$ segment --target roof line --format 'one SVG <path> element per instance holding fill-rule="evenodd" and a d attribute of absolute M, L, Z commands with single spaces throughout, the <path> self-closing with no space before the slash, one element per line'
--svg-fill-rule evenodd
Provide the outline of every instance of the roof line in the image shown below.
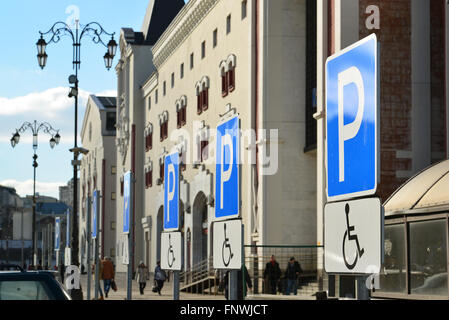
<path fill-rule="evenodd" d="M 449 174 L 449 171 L 447 171 L 447 172 L 435 181 L 418 199 L 415 203 L 415 204 L 412 205 L 410 209 L 414 209 L 415 207 L 422 199 L 433 187 L 434 186 L 442 179 Z"/>
<path fill-rule="evenodd" d="M 383 205 L 385 206 L 400 190 L 412 180 L 419 175 L 425 171 L 441 163 L 442 162 L 448 160 L 446 159 L 445 159 L 435 163 L 428 167 L 424 168 L 415 174 L 406 181 L 391 194 L 390 197 L 386 198 L 388 199 L 384 201 Z"/>

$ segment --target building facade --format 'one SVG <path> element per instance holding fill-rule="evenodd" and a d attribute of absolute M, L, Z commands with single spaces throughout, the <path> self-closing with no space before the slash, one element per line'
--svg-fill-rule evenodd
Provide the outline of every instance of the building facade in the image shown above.
<path fill-rule="evenodd" d="M 116 126 L 116 97 L 100 97 L 92 95 L 89 97 L 81 131 L 81 139 L 83 148 L 87 149 L 90 152 L 82 157 L 80 171 L 80 201 L 79 206 L 80 210 L 79 221 L 80 260 L 85 265 L 87 257 L 87 242 L 88 238 L 87 229 L 87 198 L 92 199 L 94 190 L 100 191 L 99 208 L 99 215 L 98 219 L 100 234 L 98 235 L 99 239 L 99 252 L 101 257 L 108 256 L 115 257 L 116 221 L 116 150 L 115 146 Z"/>
<path fill-rule="evenodd" d="M 125 173 L 132 172 L 135 181 L 134 185 L 133 208 L 131 215 L 131 225 L 134 230 L 132 241 L 132 266 L 134 270 L 139 261 L 143 260 L 143 230 L 140 222 L 144 216 L 144 163 L 145 151 L 143 147 L 144 140 L 143 135 L 144 130 L 145 106 L 141 91 L 141 86 L 155 70 L 152 59 L 153 55 L 151 49 L 165 28 L 172 20 L 184 5 L 183 1 L 164 1 L 156 0 L 150 2 L 144 20 L 141 31 L 135 31 L 130 28 L 122 28 L 120 38 L 120 59 L 116 69 L 118 79 L 117 130 L 116 142 L 117 152 L 117 196 L 116 205 L 117 219 L 116 242 L 116 267 L 118 272 L 125 272 L 128 266 L 123 263 L 123 256 L 126 251 L 127 235 L 123 235 L 124 184 L 123 180 Z"/>

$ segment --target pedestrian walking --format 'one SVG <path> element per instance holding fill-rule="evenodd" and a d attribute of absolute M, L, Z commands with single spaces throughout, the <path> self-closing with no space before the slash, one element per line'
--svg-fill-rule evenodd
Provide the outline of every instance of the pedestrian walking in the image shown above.
<path fill-rule="evenodd" d="M 146 284 L 148 277 L 148 269 L 143 262 L 141 260 L 136 271 L 136 280 L 139 284 L 139 286 L 140 294 L 143 295 L 144 294 L 144 290 L 146 286 Z"/>
<path fill-rule="evenodd" d="M 285 293 L 285 295 L 290 295 L 290 292 L 293 292 L 294 295 L 297 295 L 297 283 L 299 274 L 303 272 L 300 265 L 298 261 L 296 261 L 294 257 L 291 257 L 287 266 L 285 274 L 285 277 L 287 281 L 287 285 Z"/>
<path fill-rule="evenodd" d="M 165 271 L 161 269 L 160 265 L 160 261 L 157 261 L 157 265 L 155 268 L 154 280 L 156 284 L 156 291 L 157 291 L 159 295 L 161 295 L 161 291 L 163 287 L 165 281 L 167 277 Z"/>
<path fill-rule="evenodd" d="M 103 280 L 104 288 L 104 292 L 106 299 L 108 296 L 109 291 L 111 288 L 111 284 L 115 277 L 114 267 L 109 257 L 105 257 L 105 258 L 102 262 L 102 268 L 101 277 Z"/>
<path fill-rule="evenodd" d="M 276 294 L 276 291 L 277 285 L 281 275 L 281 271 L 279 265 L 279 264 L 276 260 L 274 255 L 272 255 L 269 262 L 266 265 L 264 272 L 265 288 L 265 292 L 268 293 L 272 294 Z"/>
<path fill-rule="evenodd" d="M 100 280 L 102 280 L 103 268 L 103 264 L 100 256 L 99 258 L 99 264 L 98 279 L 96 278 L 95 265 L 94 263 L 93 265 L 92 272 L 94 276 L 94 282 L 98 287 L 99 294 L 100 296 L 98 300 L 104 300 L 103 291 L 101 287 L 101 283 Z"/>

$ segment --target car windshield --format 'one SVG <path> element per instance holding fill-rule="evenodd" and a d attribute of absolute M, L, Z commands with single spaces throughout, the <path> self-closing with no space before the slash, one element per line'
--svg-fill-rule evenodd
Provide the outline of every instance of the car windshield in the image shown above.
<path fill-rule="evenodd" d="M 38 281 L 2 281 L 0 284 L 0 300 L 52 300 L 50 292 L 44 282 Z"/>

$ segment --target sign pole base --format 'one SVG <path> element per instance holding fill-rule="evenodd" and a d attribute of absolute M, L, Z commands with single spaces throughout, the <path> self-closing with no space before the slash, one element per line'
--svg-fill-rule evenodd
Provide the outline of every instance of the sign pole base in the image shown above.
<path fill-rule="evenodd" d="M 366 285 L 366 281 L 368 277 L 363 275 L 361 276 L 356 276 L 356 294 L 357 300 L 370 300 L 368 287 L 367 289 Z"/>
<path fill-rule="evenodd" d="M 180 282 L 179 280 L 180 276 L 180 272 L 178 271 L 174 271 L 174 277 L 173 275 L 174 280 L 173 295 L 173 300 L 179 300 L 180 296 Z"/>

